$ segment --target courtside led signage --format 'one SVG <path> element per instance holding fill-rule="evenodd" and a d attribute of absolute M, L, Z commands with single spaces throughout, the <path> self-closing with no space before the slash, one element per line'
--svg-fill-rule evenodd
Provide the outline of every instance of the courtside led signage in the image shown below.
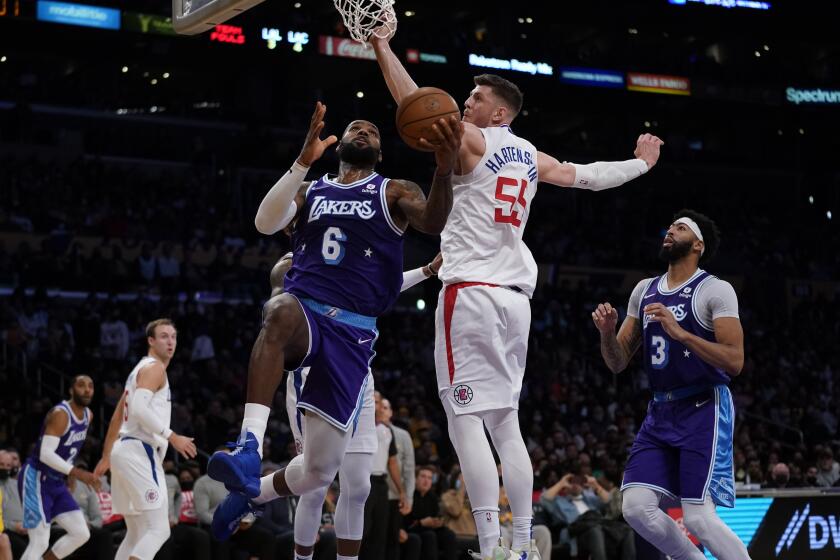
<path fill-rule="evenodd" d="M 520 61 L 516 59 L 499 59 L 476 54 L 469 54 L 468 61 L 471 66 L 508 70 L 532 74 L 553 75 L 553 69 L 551 65 L 541 62 Z"/>
<path fill-rule="evenodd" d="M 176 35 L 172 25 L 172 21 L 170 17 L 132 12 L 123 12 L 122 17 L 122 28 L 125 30 L 146 33 L 151 33 L 165 35 Z"/>
<path fill-rule="evenodd" d="M 805 105 L 840 105 L 840 90 L 808 89 L 803 89 L 788 87 L 785 91 L 785 96 L 787 101 L 796 105 L 804 104 Z"/>
<path fill-rule="evenodd" d="M 94 6 L 45 0 L 37 0 L 37 19 L 41 21 L 114 30 L 120 29 L 120 10 L 116 9 Z"/>
<path fill-rule="evenodd" d="M 210 36 L 210 40 L 212 41 L 235 44 L 241 45 L 245 43 L 245 36 L 241 27 L 230 25 L 222 24 L 216 25 Z"/>
<path fill-rule="evenodd" d="M 319 36 L 319 52 L 325 55 L 370 60 L 376 60 L 376 56 L 372 48 L 368 48 L 363 44 L 351 39 L 328 36 Z"/>
<path fill-rule="evenodd" d="M 627 89 L 633 91 L 680 95 L 690 95 L 690 82 L 688 78 L 683 77 L 641 73 L 627 72 Z"/>
<path fill-rule="evenodd" d="M 560 81 L 565 83 L 584 86 L 615 88 L 624 88 L 625 84 L 623 73 L 607 70 L 571 67 L 561 67 L 559 70 Z"/>
<path fill-rule="evenodd" d="M 416 63 L 425 62 L 430 63 L 445 64 L 447 63 L 447 59 L 445 55 L 422 52 L 417 49 L 407 49 L 406 54 L 406 61 L 410 63 Z"/>
<path fill-rule="evenodd" d="M 772 7 L 770 2 L 751 0 L 667 0 L 670 4 L 674 5 L 701 4 L 709 6 L 714 6 L 726 8 L 740 8 L 762 10 L 768 10 Z"/>

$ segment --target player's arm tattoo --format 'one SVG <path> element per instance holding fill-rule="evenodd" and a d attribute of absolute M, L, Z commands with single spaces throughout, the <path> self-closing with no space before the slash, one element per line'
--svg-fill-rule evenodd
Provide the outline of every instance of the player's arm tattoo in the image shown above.
<path fill-rule="evenodd" d="M 428 200 L 419 185 L 410 181 L 401 181 L 397 183 L 401 189 L 400 195 L 397 201 L 398 206 L 402 211 L 410 225 L 419 231 L 430 234 L 439 234 L 443 229 L 452 206 L 452 189 L 451 182 L 452 175 L 434 176 Z"/>
<path fill-rule="evenodd" d="M 618 336 L 611 334 L 601 334 L 601 351 L 603 359 L 610 370 L 614 373 L 618 373 L 624 370 L 629 363 L 633 355 L 640 346 L 642 338 L 641 323 L 637 320 L 633 320 L 632 328 L 620 331 Z"/>

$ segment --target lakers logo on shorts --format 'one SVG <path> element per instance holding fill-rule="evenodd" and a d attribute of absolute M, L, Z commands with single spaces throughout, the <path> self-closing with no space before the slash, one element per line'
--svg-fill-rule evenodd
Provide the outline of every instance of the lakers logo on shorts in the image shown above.
<path fill-rule="evenodd" d="M 453 397 L 456 403 L 460 405 L 467 405 L 472 401 L 473 397 L 473 391 L 468 385 L 462 384 L 454 387 Z"/>
<path fill-rule="evenodd" d="M 150 489 L 145 492 L 145 498 L 148 503 L 154 503 L 158 501 L 159 495 L 158 491 L 155 489 Z"/>

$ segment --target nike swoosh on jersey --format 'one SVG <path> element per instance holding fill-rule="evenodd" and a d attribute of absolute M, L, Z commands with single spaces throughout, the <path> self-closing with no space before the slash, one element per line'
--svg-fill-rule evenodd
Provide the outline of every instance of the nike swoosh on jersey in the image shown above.
<path fill-rule="evenodd" d="M 657 294 L 650 294 L 648 295 L 643 297 L 643 299 L 647 299 L 655 296 Z"/>
<path fill-rule="evenodd" d="M 360 338 L 359 340 L 358 338 L 358 343 L 361 344 L 368 342 L 372 340 L 372 338 L 367 339 L 363 340 Z"/>
<path fill-rule="evenodd" d="M 697 402 L 696 401 L 695 406 L 699 408 L 711 400 L 709 399 L 705 399 L 707 400 Z"/>

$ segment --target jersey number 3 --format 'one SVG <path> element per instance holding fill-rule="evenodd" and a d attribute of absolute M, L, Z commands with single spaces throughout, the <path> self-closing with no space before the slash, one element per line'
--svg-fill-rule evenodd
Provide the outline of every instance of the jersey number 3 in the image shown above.
<path fill-rule="evenodd" d="M 509 223 L 516 227 L 520 227 L 522 222 L 520 218 L 520 212 L 517 208 L 517 205 L 521 207 L 521 212 L 525 212 L 527 202 L 525 198 L 525 194 L 528 183 L 526 179 L 523 179 L 518 183 L 516 179 L 500 176 L 498 176 L 496 185 L 495 198 L 503 202 L 510 204 L 510 210 L 507 215 L 502 208 L 495 208 L 494 220 L 498 223 Z M 505 193 L 505 186 L 510 187 L 519 187 L 518 197 Z"/>
<path fill-rule="evenodd" d="M 651 364 L 654 369 L 662 369 L 667 366 L 669 354 L 669 347 L 668 340 L 661 336 L 653 336 L 651 339 L 652 352 L 651 357 Z"/>

